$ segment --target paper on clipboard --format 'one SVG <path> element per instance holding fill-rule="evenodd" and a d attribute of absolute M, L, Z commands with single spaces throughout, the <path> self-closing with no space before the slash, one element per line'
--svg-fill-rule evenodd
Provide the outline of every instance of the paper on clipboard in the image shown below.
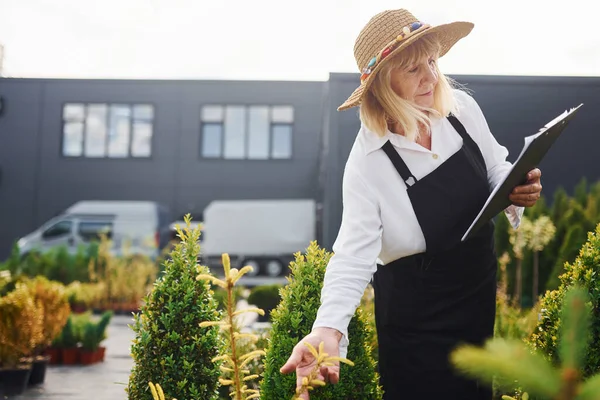
<path fill-rule="evenodd" d="M 486 202 L 462 238 L 462 242 L 466 240 L 482 226 L 510 205 L 509 194 L 515 186 L 525 183 L 525 177 L 528 172 L 539 164 L 557 138 L 579 109 L 583 104 L 582 104 L 561 114 L 546 124 L 538 133 L 525 137 L 524 142 L 524 146 L 519 156 L 511 168 L 504 177 L 496 186 L 491 193 Z"/>

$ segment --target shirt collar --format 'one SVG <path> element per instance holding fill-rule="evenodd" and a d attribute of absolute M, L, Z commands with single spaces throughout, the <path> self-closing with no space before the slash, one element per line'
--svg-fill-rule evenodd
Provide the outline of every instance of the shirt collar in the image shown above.
<path fill-rule="evenodd" d="M 389 140 L 395 148 L 402 148 L 425 152 L 429 151 L 416 143 L 409 140 L 404 136 L 392 133 L 388 128 L 384 136 L 380 136 L 370 130 L 363 124 L 361 128 L 363 139 L 365 154 L 365 156 L 379 149 Z M 433 136 L 434 129 L 442 120 L 438 118 L 432 118 L 432 134 Z"/>

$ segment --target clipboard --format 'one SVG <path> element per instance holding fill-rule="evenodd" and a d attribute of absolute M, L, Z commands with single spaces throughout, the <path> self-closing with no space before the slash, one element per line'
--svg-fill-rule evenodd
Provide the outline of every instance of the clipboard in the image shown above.
<path fill-rule="evenodd" d="M 474 234 L 484 225 L 505 209 L 511 205 L 509 197 L 514 187 L 525 183 L 527 173 L 538 166 L 543 158 L 567 125 L 574 117 L 583 104 L 582 104 L 563 113 L 548 123 L 537 133 L 533 135 L 525 137 L 525 144 L 519 156 L 504 178 L 498 183 L 490 195 L 482 208 L 463 236 L 461 241 L 467 240 Z"/>

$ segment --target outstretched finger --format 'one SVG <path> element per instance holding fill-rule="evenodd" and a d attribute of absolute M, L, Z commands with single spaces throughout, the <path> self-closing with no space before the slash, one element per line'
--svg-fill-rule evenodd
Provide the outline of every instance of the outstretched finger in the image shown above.
<path fill-rule="evenodd" d="M 300 363 L 302 360 L 302 356 L 303 358 L 302 352 L 298 349 L 294 349 L 291 355 L 285 364 L 280 368 L 280 372 L 284 374 L 286 374 L 295 371 L 297 367 Z"/>

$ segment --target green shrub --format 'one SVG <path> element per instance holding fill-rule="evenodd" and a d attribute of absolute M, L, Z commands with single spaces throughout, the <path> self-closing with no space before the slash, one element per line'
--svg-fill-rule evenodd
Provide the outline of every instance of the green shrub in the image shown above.
<path fill-rule="evenodd" d="M 261 399 L 291 399 L 296 390 L 296 378 L 295 373 L 283 375 L 279 371 L 291 354 L 295 345 L 311 331 L 320 303 L 320 295 L 326 267 L 332 254 L 318 247 L 317 242 L 312 242 L 304 255 L 297 253 L 295 260 L 290 265 L 291 272 L 288 285 L 281 289 L 281 302 L 272 312 L 272 326 L 271 337 L 266 352 L 264 377 L 261 386 Z M 352 400 L 381 399 L 382 395 L 375 363 L 371 356 L 371 349 L 369 345 L 370 331 L 361 309 L 357 308 L 356 312 L 349 325 L 350 342 L 346 358 L 353 362 L 354 366 L 340 364 L 340 383 L 318 388 L 310 392 L 310 400 L 329 399 Z"/>
<path fill-rule="evenodd" d="M 598 318 L 598 311 L 600 304 L 600 223 L 593 232 L 589 232 L 587 241 L 581 249 L 578 256 L 574 262 L 565 264 L 565 273 L 560 276 L 560 285 L 558 289 L 546 292 L 540 302 L 540 318 L 535 330 L 528 340 L 530 346 L 544 353 L 548 359 L 554 362 L 558 362 L 559 349 L 557 348 L 558 334 L 561 328 L 561 313 L 564 303 L 565 294 L 570 287 L 579 286 L 589 293 L 593 309 L 595 313 L 591 325 L 591 340 L 589 346 L 589 351 L 586 355 L 583 370 L 586 377 L 600 369 L 600 318 Z"/>
<path fill-rule="evenodd" d="M 58 340 L 60 343 L 61 347 L 66 348 L 72 348 L 76 347 L 80 340 L 81 335 L 78 328 L 77 329 L 76 324 L 74 321 L 72 314 L 67 320 Z"/>
<path fill-rule="evenodd" d="M 249 304 L 254 305 L 261 309 L 265 312 L 265 319 L 269 319 L 271 311 L 279 304 L 280 300 L 279 290 L 282 288 L 282 285 L 276 284 L 271 285 L 264 285 L 253 288 L 247 300 Z"/>
<path fill-rule="evenodd" d="M 83 348 L 90 351 L 95 351 L 106 337 L 106 330 L 110 322 L 112 315 L 112 311 L 107 311 L 103 313 L 98 321 L 93 321 L 90 319 L 84 323 L 81 335 L 81 343 Z"/>
<path fill-rule="evenodd" d="M 11 254 L 7 260 L 0 264 L 0 271 L 8 269 L 14 277 L 25 276 L 30 277 L 43 276 L 52 281 L 57 281 L 66 285 L 74 281 L 88 282 L 89 278 L 88 267 L 90 262 L 95 263 L 97 258 L 98 245 L 95 241 L 86 246 L 82 245 L 78 246 L 77 251 L 74 255 L 70 254 L 66 246 L 58 246 L 43 252 L 38 250 L 34 250 L 21 257 L 19 251 L 18 245 L 15 243 L 12 248 Z"/>
<path fill-rule="evenodd" d="M 530 351 L 522 341 L 512 339 L 496 338 L 488 340 L 483 347 L 468 345 L 460 345 L 451 353 L 451 361 L 455 368 L 461 373 L 485 382 L 491 382 L 500 377 L 506 390 L 526 391 L 521 398 L 525 399 L 529 397 L 526 393 L 533 393 L 537 399 L 570 400 L 591 400 L 600 398 L 600 374 L 584 380 L 581 372 L 584 362 L 584 357 L 588 349 L 587 345 L 590 338 L 589 329 L 591 317 L 590 297 L 588 291 L 575 285 L 570 287 L 563 292 L 563 306 L 559 316 L 563 323 L 558 331 L 557 359 L 554 365 L 542 356 L 539 351 Z M 514 397 L 503 396 L 507 400 Z"/>
<path fill-rule="evenodd" d="M 217 327 L 200 328 L 200 323 L 204 321 L 220 321 L 220 314 L 207 281 L 195 279 L 199 273 L 208 274 L 208 268 L 196 266 L 199 253 L 198 239 L 200 231 L 190 229 L 190 220 L 186 217 L 187 229 L 178 231 L 182 241 L 176 245 L 165 265 L 164 275 L 157 280 L 150 294 L 146 297 L 140 313 L 135 315 L 135 322 L 132 328 L 136 334 L 131 348 L 134 362 L 127 389 L 129 400 L 152 400 L 149 382 L 160 383 L 168 399 L 175 398 L 183 400 L 213 400 L 218 398 L 217 386 L 220 373 L 219 364 L 211 360 L 218 355 L 218 350 L 222 344 Z"/>

